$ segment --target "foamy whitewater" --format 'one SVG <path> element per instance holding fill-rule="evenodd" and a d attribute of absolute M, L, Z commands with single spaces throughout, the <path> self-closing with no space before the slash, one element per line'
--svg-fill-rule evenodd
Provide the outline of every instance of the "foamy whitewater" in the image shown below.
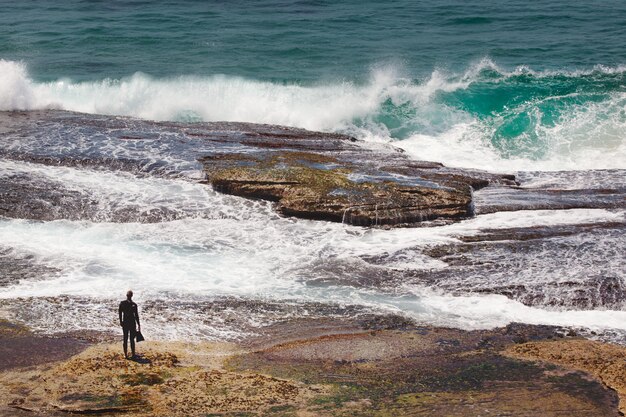
<path fill-rule="evenodd" d="M 149 338 L 236 339 L 260 331 L 264 326 L 294 317 L 354 317 L 365 314 L 398 314 L 426 324 L 482 330 L 515 322 L 569 326 L 626 344 L 626 216 L 623 199 L 626 188 L 626 66 L 624 22 L 626 3 L 477 1 L 470 4 L 442 1 L 428 3 L 359 1 L 274 3 L 154 2 L 81 3 L 63 1 L 4 4 L 0 16 L 0 140 L 0 269 L 0 313 L 45 333 L 84 330 L 117 331 L 116 304 L 130 286 L 135 292 Z M 526 197 L 520 204 L 512 188 L 493 187 L 474 192 L 479 215 L 452 225 L 386 230 L 280 217 L 271 203 L 223 195 L 200 182 L 204 174 L 196 156 L 216 150 L 209 141 L 191 141 L 146 120 L 187 123 L 225 121 L 273 124 L 353 135 L 366 150 L 381 150 L 390 143 L 414 159 L 441 162 L 448 166 L 515 174 Z M 43 113 L 31 112 L 32 120 L 16 128 L 8 112 L 46 110 L 50 108 L 107 117 L 68 115 L 67 123 Z M 26 209 L 42 211 L 20 219 L 2 216 L 2 203 L 24 198 Z M 101 120 L 120 122 L 137 138 L 123 140 Z M 81 167 L 69 162 L 74 158 L 100 161 L 100 165 Z M 19 193 L 35 189 L 59 204 Z M 507 237 L 532 229 L 536 239 Z M 507 211 L 489 210 L 501 204 L 529 210 Z M 587 205 L 570 204 L 577 197 Z"/>
<path fill-rule="evenodd" d="M 6 219 L 0 221 L 0 247 L 9 248 L 11 257 L 29 257 L 31 263 L 49 268 L 45 281 L 37 276 L 0 288 L 0 298 L 7 300 L 36 300 L 26 308 L 29 325 L 46 332 L 82 329 L 110 330 L 115 327 L 115 318 L 107 304 L 119 297 L 120 288 L 133 287 L 141 304 L 152 300 L 183 305 L 232 298 L 293 304 L 292 312 L 255 311 L 245 320 L 252 329 L 286 317 L 322 314 L 313 307 L 305 314 L 299 306 L 318 303 L 360 307 L 364 311 L 402 314 L 424 323 L 474 329 L 501 326 L 513 321 L 580 327 L 599 331 L 626 332 L 626 312 L 619 310 L 577 310 L 573 305 L 562 309 L 530 307 L 501 295 L 453 295 L 442 289 L 408 281 L 391 288 L 358 284 L 359 275 L 444 270 L 446 263 L 426 255 L 425 248 L 459 243 L 462 236 L 473 236 L 485 230 L 625 222 L 625 211 L 589 210 L 500 212 L 442 227 L 386 230 L 366 229 L 339 224 L 283 218 L 275 214 L 270 204 L 223 195 L 185 178 L 137 178 L 134 174 L 50 166 L 14 161 L 0 161 L 0 174 L 17 178 L 27 176 L 51 185 L 57 183 L 71 191 L 91 195 L 101 215 L 97 222 L 64 220 L 44 222 Z M 625 247 L 625 235 L 599 237 L 594 250 L 576 251 L 585 241 L 573 245 L 574 254 L 562 258 L 563 269 L 555 268 L 550 246 L 519 258 L 505 276 L 490 272 L 490 286 L 514 283 L 533 284 L 583 278 L 595 268 L 596 258 L 609 270 L 624 271 L 624 261 L 619 248 Z M 190 308 L 174 327 L 159 310 L 147 314 L 153 336 L 176 339 L 182 337 L 236 338 L 245 333 L 240 325 L 207 319 L 202 312 Z M 144 211 L 165 210 L 183 219 L 154 223 L 109 223 L 106 214 L 138 208 Z M 383 262 L 371 265 L 366 259 L 396 254 Z M 496 257 L 511 257 L 494 247 L 491 251 Z M 566 297 L 567 286 L 557 290 L 556 297 Z"/>
<path fill-rule="evenodd" d="M 152 120 L 197 121 L 233 121 L 276 124 L 330 132 L 346 133 L 370 142 L 390 142 L 408 152 L 415 159 L 441 161 L 448 165 L 500 171 L 523 170 L 574 170 L 626 168 L 626 90 L 626 67 L 598 67 L 590 71 L 562 72 L 536 72 L 522 67 L 507 73 L 489 60 L 482 60 L 461 74 L 450 74 L 437 70 L 421 82 L 404 77 L 392 67 L 373 71 L 368 81 L 362 84 L 351 82 L 301 84 L 274 83 L 221 75 L 205 77 L 188 76 L 160 79 L 139 73 L 126 78 L 87 82 L 73 82 L 69 79 L 40 83 L 30 79 L 25 63 L 0 60 L 0 110 L 29 110 L 53 108 L 95 114 L 132 116 Z M 475 106 L 485 106 L 481 89 L 496 89 L 495 94 L 517 94 L 526 99 L 512 96 L 509 103 L 493 103 L 492 107 L 471 109 Z M 543 84 L 566 94 L 545 94 Z M 612 91 L 601 91 L 607 85 L 618 87 Z"/>

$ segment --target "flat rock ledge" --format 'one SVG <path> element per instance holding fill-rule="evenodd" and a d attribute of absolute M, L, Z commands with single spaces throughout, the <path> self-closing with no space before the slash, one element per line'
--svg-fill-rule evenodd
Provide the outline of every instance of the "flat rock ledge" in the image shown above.
<path fill-rule="evenodd" d="M 139 344 L 139 356 L 134 360 L 124 360 L 119 342 L 113 344 L 99 343 L 67 357 L 49 356 L 47 361 L 34 366 L 21 364 L 0 371 L 0 417 L 90 415 L 143 417 L 270 416 L 368 417 L 373 416 L 466 416 L 618 417 L 624 409 L 624 347 L 585 340 L 564 329 L 516 324 L 497 329 L 473 331 L 417 326 L 390 317 L 386 320 L 364 323 L 358 328 L 332 328 L 336 321 L 319 334 L 321 322 L 312 321 L 277 324 L 271 333 L 245 344 L 146 341 Z M 8 333 L 0 333 L 0 340 L 34 337 L 28 330 L 7 324 Z M 44 356 L 50 354 L 44 346 L 36 349 Z M 21 353 L 21 345 L 12 350 Z"/>
<path fill-rule="evenodd" d="M 277 203 L 276 208 L 283 215 L 308 219 L 332 221 L 361 226 L 411 226 L 427 220 L 442 219 L 456 220 L 474 215 L 472 191 L 493 183 L 509 185 L 516 183 L 514 176 L 490 174 L 485 172 L 447 168 L 438 163 L 410 160 L 399 150 L 390 146 L 380 146 L 377 150 L 366 149 L 353 137 L 274 126 L 244 125 L 238 124 L 236 128 L 251 127 L 255 130 L 240 132 L 240 144 L 246 147 L 244 151 L 207 155 L 201 158 L 207 177 L 207 181 L 216 191 L 248 198 L 269 200 Z M 206 132 L 206 136 L 215 136 L 215 132 Z"/>

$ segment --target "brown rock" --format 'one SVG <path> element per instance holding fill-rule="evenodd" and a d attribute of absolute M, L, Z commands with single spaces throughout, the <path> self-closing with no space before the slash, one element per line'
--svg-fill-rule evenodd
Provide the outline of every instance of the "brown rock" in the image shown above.
<path fill-rule="evenodd" d="M 472 215 L 470 184 L 457 182 L 444 185 L 416 177 L 409 179 L 340 160 L 330 156 L 314 153 L 281 151 L 251 155 L 229 154 L 203 158 L 208 180 L 217 191 L 249 198 L 258 198 L 278 202 L 277 210 L 285 215 L 320 220 L 325 220 L 365 226 L 378 225 L 404 225 L 437 218 L 456 219 Z"/>

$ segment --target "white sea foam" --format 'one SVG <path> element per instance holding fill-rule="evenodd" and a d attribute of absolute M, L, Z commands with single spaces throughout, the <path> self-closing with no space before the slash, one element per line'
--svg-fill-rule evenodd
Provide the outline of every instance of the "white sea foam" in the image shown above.
<path fill-rule="evenodd" d="M 35 105 L 35 100 L 33 88 L 33 83 L 28 77 L 27 71 L 24 64 L 12 61 L 0 60 L 0 111 L 11 110 L 31 110 Z"/>
<path fill-rule="evenodd" d="M 8 61 L 0 61 L 2 72 L 6 74 L 1 81 L 0 98 L 0 110 L 27 110 L 53 107 L 87 113 L 131 116 L 155 120 L 170 120 L 185 119 L 211 121 L 238 121 L 290 125 L 319 130 L 329 130 L 356 117 L 363 117 L 376 111 L 380 101 L 380 94 L 394 82 L 383 74 L 374 76 L 371 85 L 361 88 L 347 82 L 333 85 L 305 86 L 294 84 L 276 84 L 235 77 L 221 76 L 199 77 L 184 76 L 167 79 L 156 79 L 140 73 L 120 80 L 107 79 L 99 82 L 75 83 L 67 79 L 49 83 L 36 83 L 28 77 L 24 64 Z"/>
<path fill-rule="evenodd" d="M 561 170 L 618 169 L 626 168 L 626 120 L 622 109 L 626 108 L 626 93 L 613 93 L 609 99 L 596 103 L 573 106 L 569 113 L 557 124 L 550 126 L 537 124 L 533 133 L 536 137 L 535 141 L 540 142 L 545 154 L 539 158 L 511 155 L 503 158 L 502 150 L 496 148 L 491 141 L 494 129 L 493 122 L 489 123 L 473 120 L 458 120 L 449 129 L 437 134 L 415 134 L 406 139 L 393 143 L 417 159 L 441 161 L 451 166 L 468 167 L 495 171 L 536 170 L 552 171 Z"/>
<path fill-rule="evenodd" d="M 309 266 L 334 260 L 357 266 L 363 263 L 361 256 L 380 255 L 432 245 L 458 242 L 458 236 L 472 235 L 484 229 L 624 221 L 624 213 L 604 210 L 534 211 L 490 214 L 443 227 L 412 229 L 376 230 L 358 228 L 339 224 L 276 217 L 269 205 L 214 193 L 202 185 L 188 183 L 183 180 L 152 178 L 137 179 L 125 173 L 106 173 L 66 167 L 44 167 L 27 163 L 4 161 L 0 164 L 0 175 L 24 174 L 34 178 L 42 177 L 59 182 L 69 189 L 88 193 L 111 206 L 127 204 L 162 205 L 175 211 L 194 206 L 185 219 L 157 224 L 125 224 L 66 221 L 40 222 L 0 219 L 0 247 L 11 247 L 15 252 L 33 256 L 32 261 L 57 269 L 61 273 L 39 279 L 25 279 L 0 289 L 0 299 L 68 296 L 94 300 L 95 304 L 117 298 L 128 286 L 136 290 L 139 301 L 165 298 L 176 300 L 203 297 L 235 296 L 253 299 L 309 301 L 341 304 L 361 304 L 377 310 L 400 312 L 421 321 L 470 328 L 493 327 L 514 320 L 536 323 L 584 325 L 625 330 L 624 320 L 607 319 L 608 312 L 554 312 L 527 307 L 503 297 L 493 296 L 458 297 L 437 293 L 420 286 L 401 287 L 399 295 L 371 288 L 348 285 L 311 285 L 317 277 Z M 379 268 L 438 269 L 446 266 L 426 256 L 414 254 Z M 213 325 L 198 325 L 198 318 L 189 318 L 187 326 L 181 326 L 173 337 L 190 334 L 198 336 L 218 334 Z M 42 316 L 40 328 L 62 330 L 64 325 L 50 314 Z M 166 323 L 154 323 L 157 334 L 169 334 Z M 69 320 L 67 326 L 94 327 L 93 323 L 83 323 Z M 207 210 L 210 215 L 197 216 Z M 106 329 L 107 320 L 99 324 Z"/>
<path fill-rule="evenodd" d="M 606 92 L 607 97 L 578 104 L 571 104 L 556 123 L 544 123 L 538 106 L 543 102 L 564 99 L 556 96 L 544 98 L 542 102 L 528 102 L 508 112 L 526 112 L 533 120 L 534 128 L 507 144 L 494 147 L 493 138 L 502 114 L 480 119 L 461 108 L 450 107 L 437 99 L 438 95 L 466 89 L 478 82 L 501 83 L 524 74 L 538 79 L 557 76 L 573 78 L 600 75 L 618 75 L 626 71 L 624 67 L 608 68 L 599 66 L 587 71 L 552 71 L 536 72 L 524 66 L 508 72 L 486 59 L 469 67 L 465 74 L 455 75 L 436 69 L 427 79 L 417 82 L 402 76 L 392 66 L 374 70 L 366 84 L 343 81 L 305 85 L 267 82 L 230 76 L 186 76 L 158 79 L 139 73 L 126 78 L 77 83 L 67 79 L 44 83 L 32 81 L 23 63 L 0 60 L 0 110 L 56 108 L 88 113 L 131 116 L 157 120 L 236 121 L 289 125 L 316 130 L 344 132 L 372 142 L 391 142 L 405 149 L 415 158 L 441 161 L 449 165 L 491 169 L 500 171 L 626 168 L 626 119 L 623 112 L 626 101 L 626 94 L 618 91 Z M 400 117 L 403 131 L 401 137 L 381 119 L 387 117 Z M 384 108 L 390 104 L 399 108 L 399 115 L 388 115 Z M 519 141 L 530 141 L 531 149 L 517 150 Z M 494 73 L 483 80 L 485 72 Z"/>
<path fill-rule="evenodd" d="M 530 307 L 501 295 L 473 296 L 458 296 L 460 297 L 430 295 L 419 299 L 419 309 L 428 311 L 428 321 L 441 325 L 446 325 L 471 329 L 483 329 L 504 326 L 512 322 L 586 328 L 599 331 L 608 330 L 617 330 L 621 332 L 626 332 L 626 311 L 606 310 L 579 310 L 559 311 Z M 411 303 L 404 303 L 401 307 L 410 308 Z M 415 316 L 420 317 L 419 313 Z"/>

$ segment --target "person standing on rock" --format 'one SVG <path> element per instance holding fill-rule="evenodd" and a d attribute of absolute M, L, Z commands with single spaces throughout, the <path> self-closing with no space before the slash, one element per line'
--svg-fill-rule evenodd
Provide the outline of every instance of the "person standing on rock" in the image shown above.
<path fill-rule="evenodd" d="M 135 323 L 137 324 L 139 332 L 141 331 L 137 304 L 132 301 L 133 293 L 130 289 L 126 294 L 127 299 L 121 302 L 119 306 L 119 315 L 120 325 L 123 330 L 123 348 L 125 357 L 128 359 L 127 350 L 127 343 L 130 335 L 130 343 L 132 355 L 131 358 L 135 358 L 135 339 L 137 330 Z"/>

